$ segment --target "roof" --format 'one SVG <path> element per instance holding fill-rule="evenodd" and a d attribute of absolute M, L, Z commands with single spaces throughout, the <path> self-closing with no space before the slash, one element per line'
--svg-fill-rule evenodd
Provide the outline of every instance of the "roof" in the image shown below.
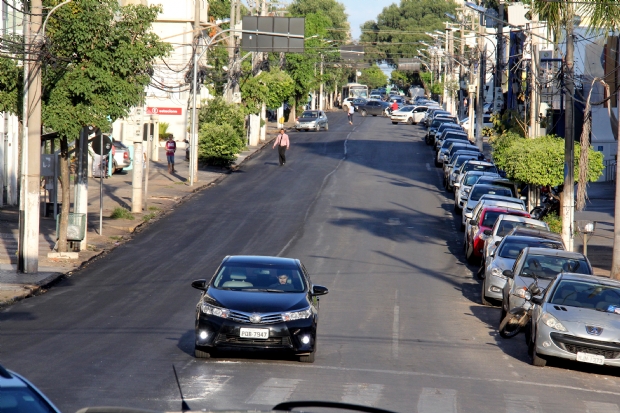
<path fill-rule="evenodd" d="M 477 165 L 490 166 L 494 166 L 494 164 L 490 162 L 486 161 L 473 161 L 468 164 L 473 165 Z"/>
<path fill-rule="evenodd" d="M 541 228 L 545 225 L 542 221 L 531 218 L 513 215 L 503 215 L 498 217 L 498 221 L 503 220 L 518 222 L 521 222 L 535 224 L 540 224 Z"/>
<path fill-rule="evenodd" d="M 506 207 L 496 206 L 483 206 L 482 209 L 483 213 L 490 212 L 502 212 L 506 214 L 506 216 L 518 216 L 523 217 L 524 215 L 528 215 L 530 214 L 525 211 Z"/>
<path fill-rule="evenodd" d="M 616 287 L 620 287 L 620 281 L 612 279 L 602 276 L 573 273 L 565 272 L 567 273 L 560 273 L 557 278 L 568 280 L 579 281 L 594 282 L 598 284 L 602 284 L 611 286 Z"/>
<path fill-rule="evenodd" d="M 536 237 L 548 239 L 552 239 L 562 241 L 561 235 L 553 232 L 542 229 L 539 230 L 537 229 L 519 227 L 512 230 L 509 235 L 513 235 L 526 236 Z"/>

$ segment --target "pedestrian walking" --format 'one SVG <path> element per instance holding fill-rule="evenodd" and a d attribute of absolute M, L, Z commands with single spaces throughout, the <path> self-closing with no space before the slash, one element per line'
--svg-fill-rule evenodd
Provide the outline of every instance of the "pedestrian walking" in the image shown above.
<path fill-rule="evenodd" d="M 177 171 L 174 168 L 174 156 L 176 149 L 176 143 L 173 139 L 173 135 L 169 135 L 165 146 L 168 165 L 168 172 L 171 174 Z"/>
<path fill-rule="evenodd" d="M 290 144 L 288 135 L 285 132 L 284 128 L 282 128 L 274 143 L 273 148 L 278 147 L 279 161 L 279 165 L 282 166 L 286 163 L 285 153 L 288 148 L 289 148 Z"/>
<path fill-rule="evenodd" d="M 350 104 L 348 110 L 348 119 L 351 126 L 352 124 L 353 116 L 355 108 L 354 107 L 352 104 Z"/>

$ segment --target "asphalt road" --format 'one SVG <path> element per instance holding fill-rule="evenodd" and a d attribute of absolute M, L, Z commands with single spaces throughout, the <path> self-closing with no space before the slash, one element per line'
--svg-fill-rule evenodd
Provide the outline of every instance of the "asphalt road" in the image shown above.
<path fill-rule="evenodd" d="M 464 260 L 457 218 L 452 216 L 452 199 L 442 190 L 440 176 L 418 126 L 393 125 L 383 117 L 356 118 L 351 127 L 340 112 L 330 114 L 329 132 L 291 133 L 292 146 L 285 167 L 278 167 L 276 151 L 266 148 L 219 184 L 199 194 L 107 256 L 54 286 L 45 294 L 20 302 L 0 313 L 0 363 L 25 375 L 43 390 L 65 413 L 93 405 L 119 405 L 160 410 L 180 410 L 180 398 L 171 367 L 176 366 L 185 397 L 192 409 L 266 409 L 284 400 L 330 400 L 377 406 L 403 413 L 528 412 L 619 413 L 620 389 L 616 371 L 572 363 L 540 368 L 530 366 L 522 334 L 513 340 L 502 340 L 496 333 L 499 309 L 480 306 L 480 287 Z M 200 293 L 190 287 L 191 280 L 209 277 L 226 254 L 280 255 L 301 258 L 317 283 L 327 286 L 331 292 L 321 299 L 317 361 L 312 366 L 272 354 L 230 353 L 209 361 L 192 358 L 194 308 Z"/>

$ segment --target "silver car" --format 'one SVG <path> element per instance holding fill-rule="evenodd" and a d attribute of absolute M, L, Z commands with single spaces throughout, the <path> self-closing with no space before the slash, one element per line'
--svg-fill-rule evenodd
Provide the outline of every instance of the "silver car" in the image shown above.
<path fill-rule="evenodd" d="M 328 129 L 328 121 L 327 117 L 323 111 L 315 110 L 309 110 L 302 113 L 302 114 L 297 120 L 295 124 L 295 128 L 297 131 L 304 130 L 312 130 L 318 133 L 322 128 L 327 131 Z"/>
<path fill-rule="evenodd" d="M 599 365 L 620 366 L 620 308 L 620 282 L 606 278 L 568 273 L 558 274 L 542 298 L 536 297 L 531 298 L 534 305 L 530 331 L 525 333 L 529 352 L 532 358 L 532 365 L 545 367 L 548 357 L 555 357 Z"/>
<path fill-rule="evenodd" d="M 454 210 L 458 213 L 460 213 L 462 209 L 464 204 L 467 200 L 470 191 L 472 186 L 477 183 L 477 182 L 481 175 L 488 174 L 488 172 L 473 170 L 460 174 L 456 173 L 456 180 L 453 185 L 455 189 L 455 201 Z M 498 177 L 500 175 L 492 174 Z"/>
<path fill-rule="evenodd" d="M 500 243 L 496 251 L 492 252 L 485 270 L 485 276 L 482 282 L 482 303 L 490 306 L 489 299 L 502 300 L 504 290 L 509 278 L 504 272 L 507 270 L 512 270 L 520 254 L 523 249 L 532 247 L 539 249 L 564 250 L 564 246 L 561 241 L 545 239 L 535 237 L 507 235 Z M 510 282 L 515 285 L 511 278 Z"/>
<path fill-rule="evenodd" d="M 548 224 L 542 221 L 515 215 L 509 215 L 501 214 L 492 229 L 484 232 L 488 237 L 485 241 L 485 245 L 483 251 L 483 264 L 496 248 L 497 242 L 502 240 L 507 234 L 515 228 L 523 227 L 536 229 L 549 230 Z"/>

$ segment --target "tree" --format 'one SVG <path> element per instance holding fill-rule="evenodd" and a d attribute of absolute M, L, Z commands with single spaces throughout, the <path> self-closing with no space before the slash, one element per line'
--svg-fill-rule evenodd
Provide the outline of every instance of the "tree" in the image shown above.
<path fill-rule="evenodd" d="M 373 89 L 384 86 L 387 84 L 388 77 L 378 66 L 374 65 L 369 68 L 362 69 L 362 75 L 358 78 L 358 82 L 366 85 L 370 88 Z"/>
<path fill-rule="evenodd" d="M 299 16 L 306 17 L 306 24 L 312 23 L 314 16 L 320 16 L 326 24 L 321 25 L 326 28 L 325 34 L 326 38 L 343 41 L 347 40 L 350 28 L 347 15 L 343 4 L 335 0 L 294 0 L 289 7 L 289 12 L 291 16 Z M 306 36 L 308 36 L 308 25 L 306 28 Z M 314 31 L 310 26 L 310 32 Z M 322 33 L 317 32 L 309 35 Z M 318 18 L 313 21 L 319 21 Z"/>
<path fill-rule="evenodd" d="M 497 167 L 505 171 L 508 178 L 521 182 L 538 186 L 558 186 L 564 183 L 564 140 L 550 135 L 532 139 L 522 137 L 515 133 L 507 133 L 491 140 L 493 151 L 493 159 Z M 589 155 L 587 179 L 591 182 L 596 181 L 601 175 L 603 171 L 603 154 L 588 147 Z M 581 146 L 575 145 L 575 153 L 580 154 Z M 576 156 L 575 167 L 579 167 L 576 160 L 580 157 Z"/>
<path fill-rule="evenodd" d="M 367 21 L 361 26 L 362 30 L 361 42 L 370 42 L 374 45 L 365 49 L 366 55 L 376 59 L 385 59 L 391 62 L 395 62 L 401 57 L 416 57 L 419 53 L 420 41 L 429 42 L 433 40 L 425 32 L 445 29 L 444 23 L 446 19 L 445 13 L 453 13 L 458 5 L 450 0 L 438 2 L 434 0 L 401 0 L 400 5 L 392 4 L 384 8 L 382 12 L 378 15 L 376 20 Z"/>
<path fill-rule="evenodd" d="M 157 35 L 152 32 L 151 27 L 161 9 L 157 6 L 130 5 L 121 7 L 117 0 L 76 0 L 59 8 L 48 22 L 46 34 L 49 40 L 48 60 L 43 73 L 43 95 L 42 118 L 45 127 L 58 133 L 61 143 L 61 159 L 60 163 L 62 191 L 62 217 L 65 223 L 69 213 L 69 141 L 78 137 L 80 129 L 85 125 L 97 126 L 103 130 L 108 129 L 111 122 L 126 115 L 131 107 L 142 104 L 144 88 L 148 85 L 155 60 L 166 55 L 171 49 L 170 45 L 161 41 Z M 66 225 L 61 222 L 58 247 L 59 251 L 66 251 Z M 46 0 L 43 5 L 48 9 L 58 4 L 60 0 Z"/>
<path fill-rule="evenodd" d="M 265 71 L 256 76 L 247 78 L 241 85 L 242 98 L 246 104 L 248 113 L 258 113 L 262 104 L 265 103 L 268 108 L 274 108 L 280 106 L 294 94 L 294 81 L 287 73 L 277 69 L 271 69 L 271 71 Z"/>

